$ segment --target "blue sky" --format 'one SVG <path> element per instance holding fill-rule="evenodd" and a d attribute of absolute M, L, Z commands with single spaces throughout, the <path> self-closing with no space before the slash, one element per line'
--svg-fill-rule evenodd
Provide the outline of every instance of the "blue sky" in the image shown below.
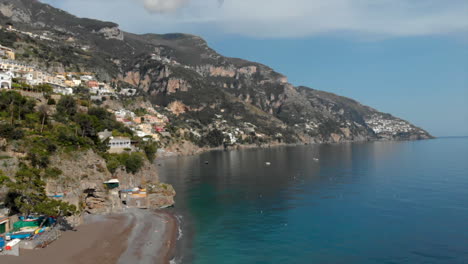
<path fill-rule="evenodd" d="M 99 0 L 43 0 L 78 16 L 114 21 L 127 31 L 138 33 L 157 33 L 180 32 L 196 34 L 204 37 L 213 48 L 225 56 L 239 57 L 263 63 L 288 76 L 291 83 L 331 92 L 350 97 L 372 107 L 408 120 L 437 136 L 468 135 L 468 0 L 299 0 Z"/>

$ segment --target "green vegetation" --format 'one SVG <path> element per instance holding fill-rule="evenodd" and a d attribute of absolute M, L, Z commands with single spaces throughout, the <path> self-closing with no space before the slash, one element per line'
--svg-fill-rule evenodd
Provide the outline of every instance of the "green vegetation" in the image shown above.
<path fill-rule="evenodd" d="M 216 129 L 212 130 L 207 134 L 203 140 L 203 143 L 212 147 L 217 147 L 222 145 L 224 141 L 224 137 L 225 138 L 223 134 L 220 130 Z"/>
<path fill-rule="evenodd" d="M 148 160 L 148 161 L 153 162 L 156 157 L 157 152 L 158 148 L 158 144 L 150 140 L 150 141 L 142 143 L 141 149 L 143 150 Z"/>
<path fill-rule="evenodd" d="M 115 120 L 114 116 L 105 109 L 99 107 L 79 108 L 76 99 L 71 96 L 62 96 L 55 105 L 49 103 L 37 105 L 35 100 L 25 97 L 14 91 L 0 91 L 0 136 L 10 141 L 10 146 L 15 146 L 15 150 L 26 154 L 21 160 L 20 168 L 12 181 L 0 172 L 0 187 L 7 187 L 9 191 L 7 200 L 7 204 L 13 211 L 26 215 L 34 213 L 52 216 L 67 216 L 77 213 L 76 207 L 67 203 L 49 198 L 45 192 L 45 179 L 58 179 L 62 174 L 61 170 L 50 165 L 51 156 L 58 153 L 92 149 L 106 159 L 109 170 L 114 173 L 119 167 L 123 167 L 129 173 L 137 173 L 143 167 L 145 160 L 145 154 L 148 159 L 154 159 L 157 148 L 153 142 L 141 142 L 144 152 L 138 152 L 118 154 L 107 154 L 107 144 L 99 140 L 97 133 L 106 129 L 124 135 L 133 136 L 132 131 Z"/>
<path fill-rule="evenodd" d="M 48 197 L 45 192 L 45 183 L 41 177 L 41 170 L 29 167 L 23 163 L 15 176 L 14 181 L 10 180 L 1 173 L 0 178 L 0 186 L 5 186 L 9 189 L 7 204 L 13 211 L 26 215 L 37 214 L 57 217 L 70 216 L 78 213 L 76 206 L 70 204 L 62 201 L 52 199 Z"/>
<path fill-rule="evenodd" d="M 130 153 L 126 152 L 121 154 L 106 154 L 105 157 L 107 164 L 108 170 L 112 173 L 116 173 L 117 169 L 123 167 L 127 171 L 125 172 L 135 174 L 140 170 L 144 164 L 144 157 L 142 153 L 136 152 Z"/>

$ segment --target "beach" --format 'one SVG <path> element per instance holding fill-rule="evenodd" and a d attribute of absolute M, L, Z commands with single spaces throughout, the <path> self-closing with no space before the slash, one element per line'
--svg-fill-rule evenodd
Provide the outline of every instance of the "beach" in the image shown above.
<path fill-rule="evenodd" d="M 136 209 L 127 209 L 122 213 L 103 216 L 95 215 L 86 217 L 84 224 L 78 227 L 76 231 L 64 231 L 59 239 L 44 249 L 28 250 L 20 250 L 20 257 L 0 256 L 0 263 L 18 264 L 29 263 L 41 264 L 60 263 L 74 264 L 95 263 L 103 264 L 126 263 L 168 264 L 172 257 L 177 234 L 177 222 L 173 216 L 165 212 Z"/>

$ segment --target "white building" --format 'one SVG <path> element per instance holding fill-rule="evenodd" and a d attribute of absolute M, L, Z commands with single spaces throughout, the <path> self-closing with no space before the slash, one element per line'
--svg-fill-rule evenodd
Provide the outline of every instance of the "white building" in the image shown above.
<path fill-rule="evenodd" d="M 136 116 L 134 112 L 133 112 L 125 109 L 121 109 L 117 111 L 113 114 L 115 114 L 117 118 L 128 118 L 134 120 Z"/>
<path fill-rule="evenodd" d="M 80 80 L 83 81 L 90 81 L 94 79 L 93 76 L 88 75 L 84 75 L 80 77 Z"/>
<path fill-rule="evenodd" d="M 99 93 L 99 87 L 92 87 L 90 88 L 89 89 L 89 93 L 94 95 L 98 95 Z"/>
<path fill-rule="evenodd" d="M 56 93 L 64 95 L 73 95 L 73 93 L 74 93 L 72 88 L 57 87 L 53 89 L 54 93 Z"/>
<path fill-rule="evenodd" d="M 123 89 L 118 93 L 125 96 L 132 96 L 136 94 L 137 90 L 136 89 L 132 89 L 128 88 L 130 89 L 124 88 L 126 89 Z"/>
<path fill-rule="evenodd" d="M 5 72 L 0 72 L 0 88 L 5 89 L 11 89 L 12 83 L 12 78 L 11 73 Z"/>
<path fill-rule="evenodd" d="M 111 138 L 108 145 L 109 146 L 111 150 L 120 149 L 129 149 L 132 147 L 130 138 L 124 137 L 111 137 Z"/>
<path fill-rule="evenodd" d="M 72 81 L 76 87 L 77 86 L 78 86 L 82 84 L 82 81 L 80 80 L 73 79 Z"/>

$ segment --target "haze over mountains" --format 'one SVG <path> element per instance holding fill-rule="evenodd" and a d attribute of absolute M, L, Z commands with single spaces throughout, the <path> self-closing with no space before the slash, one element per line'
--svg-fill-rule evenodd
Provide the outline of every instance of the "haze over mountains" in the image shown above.
<path fill-rule="evenodd" d="M 238 129 L 248 131 L 252 130 L 267 141 L 279 140 L 286 143 L 334 142 L 391 139 L 426 139 L 432 137 L 427 132 L 403 120 L 361 104 L 351 99 L 305 87 L 295 87 L 288 82 L 287 77 L 262 64 L 235 58 L 224 57 L 209 47 L 201 37 L 184 34 L 148 34 L 140 35 L 124 32 L 114 23 L 76 17 L 66 12 L 34 0 L 0 0 L 0 21 L 3 26 L 10 21 L 18 29 L 39 34 L 47 34 L 52 40 L 31 39 L 27 37 L 8 40 L 4 39 L 2 44 L 15 46 L 19 54 L 32 54 L 21 58 L 52 72 L 74 71 L 95 72 L 100 80 L 117 83 L 121 87 L 134 87 L 138 89 L 138 96 L 146 98 L 154 104 L 166 106 L 175 101 L 179 101 L 183 109 L 177 118 L 191 128 L 197 129 L 202 135 L 215 128 L 228 132 Z M 37 52 L 30 53 L 33 47 Z"/>

